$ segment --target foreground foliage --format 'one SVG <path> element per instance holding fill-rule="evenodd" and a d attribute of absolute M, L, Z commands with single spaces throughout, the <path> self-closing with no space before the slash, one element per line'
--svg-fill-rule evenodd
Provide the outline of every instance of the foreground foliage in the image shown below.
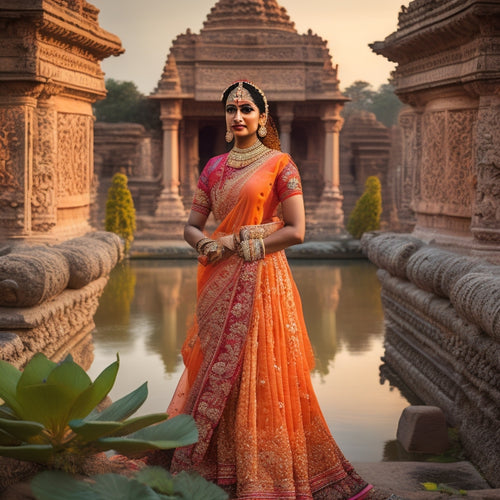
<path fill-rule="evenodd" d="M 87 481 L 81 481 L 68 474 L 58 471 L 46 471 L 35 477 L 31 483 L 32 492 L 38 500 L 108 500 L 112 499 L 127 500 L 150 500 L 169 499 L 176 500 L 180 499 L 201 500 L 225 500 L 229 497 L 222 489 L 195 473 L 182 472 L 174 476 L 161 467 L 146 467 L 137 473 L 134 478 L 129 478 L 115 474 L 104 474 L 95 476 Z"/>
<path fill-rule="evenodd" d="M 101 411 L 95 408 L 106 396 L 114 385 L 119 366 L 119 359 L 104 369 L 93 383 L 82 368 L 69 356 L 58 365 L 38 352 L 28 363 L 22 372 L 5 361 L 0 361 L 0 397 L 5 402 L 0 407 L 0 456 L 44 464 L 51 468 L 75 472 L 79 471 L 82 464 L 89 456 L 108 450 L 114 450 L 124 455 L 136 454 L 154 449 L 165 449 L 194 444 L 199 436 L 194 421 L 189 415 L 180 415 L 168 420 L 165 413 L 152 414 L 130 418 L 144 402 L 148 393 L 146 383 Z"/>

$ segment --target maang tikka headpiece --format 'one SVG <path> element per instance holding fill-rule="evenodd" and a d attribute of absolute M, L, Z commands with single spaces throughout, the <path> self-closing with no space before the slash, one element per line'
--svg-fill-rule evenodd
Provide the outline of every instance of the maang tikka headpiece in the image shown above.
<path fill-rule="evenodd" d="M 267 122 L 268 110 L 268 106 L 267 99 L 263 91 L 254 84 L 250 82 L 246 81 L 239 81 L 238 84 L 231 92 L 228 96 L 227 101 L 232 101 L 236 99 L 240 100 L 241 99 L 248 100 L 255 103 L 253 98 L 249 91 L 245 88 L 243 84 L 246 83 L 250 85 L 256 89 L 262 97 L 265 107 L 265 117 Z M 223 96 L 226 91 L 226 89 L 223 93 Z"/>

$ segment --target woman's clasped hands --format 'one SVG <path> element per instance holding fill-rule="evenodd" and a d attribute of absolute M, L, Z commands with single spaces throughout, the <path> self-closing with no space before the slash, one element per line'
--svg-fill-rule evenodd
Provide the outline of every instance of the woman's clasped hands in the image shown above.
<path fill-rule="evenodd" d="M 265 258 L 265 246 L 262 238 L 248 239 L 240 241 L 239 235 L 226 235 L 214 240 L 208 237 L 200 239 L 196 244 L 196 250 L 199 254 L 198 261 L 204 265 L 213 264 L 222 260 L 234 254 L 236 254 L 244 260 L 248 262 L 259 260 Z"/>

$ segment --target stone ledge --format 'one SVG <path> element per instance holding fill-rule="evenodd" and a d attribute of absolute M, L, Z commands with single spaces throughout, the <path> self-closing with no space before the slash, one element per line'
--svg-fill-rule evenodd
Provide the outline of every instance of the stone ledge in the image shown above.
<path fill-rule="evenodd" d="M 349 239 L 338 239 L 340 240 L 322 241 L 310 241 L 291 247 L 286 250 L 286 254 L 289 259 L 365 259 L 359 240 Z M 197 255 L 194 249 L 182 240 L 136 240 L 132 245 L 130 252 L 130 258 L 135 259 L 196 259 Z"/>

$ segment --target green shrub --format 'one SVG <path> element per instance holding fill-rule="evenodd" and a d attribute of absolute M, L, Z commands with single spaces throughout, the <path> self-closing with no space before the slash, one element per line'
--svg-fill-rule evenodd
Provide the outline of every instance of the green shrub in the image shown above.
<path fill-rule="evenodd" d="M 358 200 L 349 218 L 347 225 L 348 232 L 356 239 L 360 239 L 364 232 L 376 230 L 380 229 L 380 218 L 382 211 L 381 184 L 378 178 L 374 176 L 369 176 L 365 183 L 365 189 L 362 195 Z"/>
<path fill-rule="evenodd" d="M 130 500 L 161 500 L 180 500 L 184 499 L 195 500 L 227 500 L 228 496 L 223 490 L 213 483 L 206 480 L 198 473 L 182 471 L 177 474 L 173 475 L 162 467 L 153 467 L 149 466 L 140 470 L 132 477 L 125 477 L 114 473 L 97 475 L 83 481 L 59 471 L 45 471 L 34 478 L 31 483 L 31 488 L 37 500 L 66 500 L 70 499 L 87 500 L 107 500 L 111 499 Z"/>
<path fill-rule="evenodd" d="M 119 366 L 119 359 L 110 365 L 92 382 L 84 370 L 69 357 L 58 364 L 48 359 L 41 353 L 36 353 L 21 372 L 5 361 L 0 360 L 0 397 L 4 403 L 0 408 L 0 456 L 43 464 L 50 468 L 74 472 L 80 471 L 86 459 L 100 452 L 112 450 L 125 455 L 134 454 L 156 449 L 165 449 L 192 444 L 198 440 L 198 433 L 193 418 L 188 415 L 179 415 L 168 420 L 165 413 L 152 414 L 130 418 L 144 402 L 147 396 L 147 383 L 100 411 L 95 408 L 106 397 L 114 384 Z"/>
<path fill-rule="evenodd" d="M 128 181 L 127 176 L 121 173 L 115 173 L 112 179 L 112 184 L 108 191 L 108 196 L 106 204 L 105 225 L 106 230 L 117 234 L 125 240 L 125 253 L 128 253 L 131 244 L 134 238 L 134 234 L 136 229 L 135 210 L 131 193 L 128 187 Z"/>

